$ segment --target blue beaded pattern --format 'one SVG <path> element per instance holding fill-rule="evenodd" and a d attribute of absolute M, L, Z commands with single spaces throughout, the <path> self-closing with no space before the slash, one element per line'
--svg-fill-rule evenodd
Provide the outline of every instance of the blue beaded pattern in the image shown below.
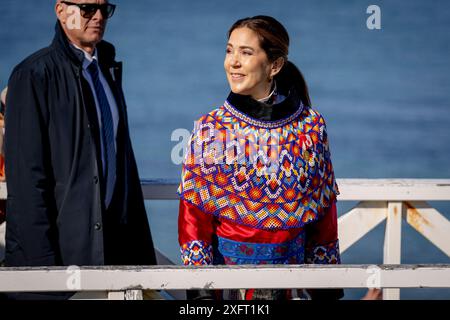
<path fill-rule="evenodd" d="M 226 264 L 300 264 L 304 263 L 304 251 L 305 233 L 301 232 L 294 240 L 282 243 L 252 243 L 235 241 L 221 237 L 218 237 L 219 251 L 223 256 Z"/>

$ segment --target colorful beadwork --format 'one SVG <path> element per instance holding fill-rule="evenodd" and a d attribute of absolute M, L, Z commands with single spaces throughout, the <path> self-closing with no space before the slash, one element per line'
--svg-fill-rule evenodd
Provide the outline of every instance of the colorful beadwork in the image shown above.
<path fill-rule="evenodd" d="M 268 230 L 297 228 L 316 220 L 332 202 L 339 192 L 335 181 L 328 144 L 325 122 L 322 116 L 310 107 L 301 105 L 291 117 L 277 121 L 263 121 L 250 118 L 227 102 L 222 106 L 199 119 L 191 136 L 182 170 L 182 181 L 178 190 L 181 198 L 193 204 L 206 213 L 251 227 Z"/>
<path fill-rule="evenodd" d="M 240 242 L 220 237 L 218 238 L 219 242 L 219 251 L 223 256 L 226 265 L 235 264 L 300 264 L 304 263 L 304 241 L 305 233 L 303 232 L 299 234 L 297 238 L 289 242 L 281 243 L 256 243 Z"/>
<path fill-rule="evenodd" d="M 341 264 L 340 258 L 339 241 L 337 240 L 324 245 L 315 246 L 314 248 L 307 248 L 306 253 L 305 259 L 305 263 L 312 264 Z"/>
<path fill-rule="evenodd" d="M 203 241 L 199 240 L 194 240 L 196 241 L 191 241 L 184 244 L 180 247 L 181 253 L 181 258 L 184 265 L 210 265 L 212 262 L 212 253 L 213 251 L 212 246 L 207 244 Z"/>

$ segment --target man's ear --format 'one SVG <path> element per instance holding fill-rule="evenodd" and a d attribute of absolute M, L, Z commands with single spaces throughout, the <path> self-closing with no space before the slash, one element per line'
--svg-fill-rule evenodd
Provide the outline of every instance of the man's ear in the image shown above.
<path fill-rule="evenodd" d="M 58 2 L 55 5 L 55 12 L 57 17 L 60 22 L 64 24 L 66 21 L 66 16 L 65 11 L 63 5 L 60 1 L 56 1 Z"/>
<path fill-rule="evenodd" d="M 272 78 L 279 73 L 283 66 L 284 66 L 285 60 L 283 57 L 278 57 L 272 64 L 271 71 L 270 75 Z"/>

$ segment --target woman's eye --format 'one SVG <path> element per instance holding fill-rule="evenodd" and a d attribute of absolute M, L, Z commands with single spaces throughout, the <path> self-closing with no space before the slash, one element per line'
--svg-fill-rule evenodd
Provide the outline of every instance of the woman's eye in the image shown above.
<path fill-rule="evenodd" d="M 246 55 L 252 55 L 252 52 L 250 51 L 243 51 L 243 54 Z"/>
<path fill-rule="evenodd" d="M 227 48 L 226 51 L 227 54 L 231 53 L 231 49 Z"/>

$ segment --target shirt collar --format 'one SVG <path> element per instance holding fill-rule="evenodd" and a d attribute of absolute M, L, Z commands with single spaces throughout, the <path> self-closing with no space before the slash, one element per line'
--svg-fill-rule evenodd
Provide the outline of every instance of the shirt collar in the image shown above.
<path fill-rule="evenodd" d="M 97 49 L 94 49 L 94 51 L 93 55 L 90 54 L 86 51 L 76 45 L 72 43 L 71 42 L 71 46 L 72 46 L 76 49 L 81 51 L 84 55 L 84 58 L 82 64 L 83 69 L 86 70 L 93 61 L 94 60 L 98 61 Z"/>

